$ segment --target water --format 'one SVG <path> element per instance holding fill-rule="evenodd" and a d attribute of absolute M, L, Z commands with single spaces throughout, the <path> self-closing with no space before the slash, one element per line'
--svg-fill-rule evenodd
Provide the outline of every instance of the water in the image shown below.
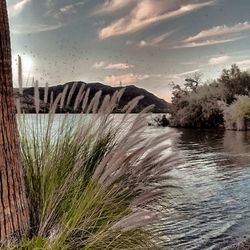
<path fill-rule="evenodd" d="M 219 131 L 211 130 L 207 131 L 201 130 L 183 130 L 168 128 L 155 128 L 149 127 L 146 132 L 146 136 L 154 136 L 169 131 L 180 133 L 180 135 L 172 149 L 182 162 L 180 165 L 174 167 L 170 174 L 175 177 L 172 183 L 181 188 L 168 190 L 169 199 L 165 200 L 168 207 L 168 212 L 166 217 L 162 221 L 159 230 L 164 235 L 165 241 L 165 249 L 182 250 L 194 249 L 198 250 L 213 249 L 224 249 L 233 244 L 241 242 L 250 231 L 250 132 Z M 34 117 L 30 115 L 25 118 L 34 122 Z M 123 117 L 116 114 L 115 119 L 119 120 Z M 59 121 L 62 117 L 58 114 L 55 119 Z"/>
<path fill-rule="evenodd" d="M 182 164 L 175 167 L 171 174 L 177 178 L 174 183 L 182 189 L 172 189 L 168 191 L 170 200 L 166 201 L 169 206 L 169 212 L 167 217 L 163 219 L 160 230 L 165 235 L 166 241 L 166 249 L 184 250 L 189 249 L 224 249 L 233 244 L 244 240 L 244 236 L 247 236 L 250 231 L 250 132 L 186 130 L 177 130 L 182 134 L 174 147 L 174 150 L 182 160 Z M 155 134 L 157 130 L 152 130 Z"/>

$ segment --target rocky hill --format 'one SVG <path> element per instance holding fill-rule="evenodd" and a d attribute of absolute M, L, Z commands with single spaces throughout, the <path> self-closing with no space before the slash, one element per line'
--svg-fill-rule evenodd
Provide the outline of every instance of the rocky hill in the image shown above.
<path fill-rule="evenodd" d="M 119 113 L 122 108 L 126 104 L 135 97 L 143 95 L 144 97 L 133 112 L 140 112 L 144 108 L 152 104 L 156 105 L 152 112 L 159 113 L 167 113 L 170 108 L 170 104 L 164 100 L 159 98 L 153 94 L 142 88 L 139 88 L 133 85 L 127 86 L 126 87 L 125 91 L 115 112 Z M 58 108 L 56 112 L 71 112 L 71 113 L 75 112 L 73 109 L 75 99 L 80 88 L 84 83 L 86 89 L 90 88 L 90 99 L 94 96 L 97 91 L 102 90 L 102 98 L 106 95 L 111 95 L 116 91 L 121 89 L 123 87 L 114 87 L 106 85 L 99 83 L 91 83 L 77 82 L 77 85 L 71 100 L 70 104 L 62 109 Z M 21 108 L 27 113 L 31 113 L 35 112 L 34 101 L 34 88 L 24 88 L 23 91 L 23 96 L 21 96 Z M 50 103 L 50 98 L 52 94 L 55 100 L 55 98 L 58 94 L 62 92 L 65 87 L 65 85 L 69 85 L 68 92 L 66 95 L 66 99 L 70 90 L 74 83 L 75 82 L 70 82 L 63 85 L 58 85 L 49 87 L 48 92 L 48 103 Z M 44 112 L 47 112 L 49 105 L 43 103 L 44 97 L 44 88 L 39 88 L 39 97 L 41 101 L 41 107 Z M 18 95 L 18 91 L 19 90 L 15 89 L 16 95 Z M 80 112 L 80 110 L 77 111 Z"/>

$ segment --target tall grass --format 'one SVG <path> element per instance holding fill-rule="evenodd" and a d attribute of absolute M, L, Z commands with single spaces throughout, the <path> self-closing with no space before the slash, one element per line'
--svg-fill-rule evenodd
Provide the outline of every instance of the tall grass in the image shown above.
<path fill-rule="evenodd" d="M 56 98 L 51 106 L 49 115 L 39 114 L 39 91 L 35 91 L 35 101 L 37 114 L 32 115 L 18 114 L 18 120 L 26 187 L 29 202 L 30 214 L 30 230 L 22 240 L 14 245 L 10 245 L 5 249 L 42 249 L 47 250 L 74 249 L 157 249 L 161 247 L 161 239 L 155 228 L 165 210 L 164 199 L 168 185 L 168 172 L 176 162 L 174 155 L 163 153 L 171 146 L 164 142 L 169 139 L 169 134 L 148 138 L 144 134 L 147 125 L 145 121 L 147 112 L 153 107 L 148 107 L 139 114 L 131 119 L 130 113 L 136 106 L 142 97 L 137 97 L 126 105 L 123 110 L 125 113 L 119 121 L 114 122 L 114 118 L 111 114 L 122 96 L 124 89 L 115 93 L 112 97 L 108 95 L 101 99 L 101 92 L 97 93 L 93 99 L 89 100 L 89 90 L 84 92 L 83 87 L 76 99 L 75 109 L 81 106 L 83 113 L 78 115 L 55 115 L 55 111 L 58 105 L 62 107 L 70 102 L 66 98 L 67 89 Z M 17 100 L 17 111 L 21 109 Z M 45 96 L 43 100 L 49 100 Z"/>

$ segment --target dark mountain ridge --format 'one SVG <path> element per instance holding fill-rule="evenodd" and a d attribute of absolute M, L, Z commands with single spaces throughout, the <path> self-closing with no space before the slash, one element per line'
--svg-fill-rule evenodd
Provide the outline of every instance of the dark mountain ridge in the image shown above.
<path fill-rule="evenodd" d="M 66 94 L 66 99 L 74 83 L 77 83 L 75 90 L 73 94 L 69 105 L 64 107 L 63 109 L 57 108 L 57 112 L 67 112 L 74 113 L 82 111 L 79 109 L 75 111 L 73 109 L 76 97 L 80 89 L 83 84 L 85 85 L 85 90 L 90 89 L 89 100 L 91 100 L 98 91 L 102 91 L 101 99 L 106 95 L 112 96 L 116 91 L 121 89 L 124 87 L 114 87 L 100 83 L 70 82 L 62 85 L 58 85 L 52 86 L 48 88 L 48 103 L 50 103 L 52 94 L 54 100 L 64 89 L 66 85 L 70 85 Z M 152 111 L 155 113 L 166 113 L 169 111 L 171 104 L 162 99 L 159 98 L 153 94 L 142 88 L 139 88 L 133 85 L 125 86 L 125 90 L 117 108 L 114 112 L 120 113 L 122 108 L 130 101 L 134 98 L 138 96 L 145 96 L 140 102 L 133 112 L 137 113 L 146 107 L 153 104 L 156 105 Z M 28 88 L 23 88 L 23 95 L 20 97 L 21 101 L 21 108 L 27 113 L 35 113 L 34 100 L 34 87 Z M 39 97 L 41 101 L 41 110 L 48 113 L 49 105 L 43 102 L 44 98 L 45 90 L 44 88 L 39 88 Z M 18 91 L 19 90 L 15 89 L 16 95 L 18 95 Z"/>

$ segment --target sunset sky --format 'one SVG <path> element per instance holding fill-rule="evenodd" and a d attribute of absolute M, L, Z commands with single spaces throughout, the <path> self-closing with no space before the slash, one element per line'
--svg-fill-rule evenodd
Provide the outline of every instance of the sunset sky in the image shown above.
<path fill-rule="evenodd" d="M 250 68 L 250 0 L 120 0 L 7 0 L 9 11 L 13 52 L 14 79 L 16 83 L 16 60 L 19 53 L 23 58 L 25 81 L 27 85 L 31 85 L 32 76 L 39 80 L 41 87 L 47 82 L 51 85 L 79 80 L 87 82 L 100 82 L 116 86 L 122 82 L 123 86 L 132 84 L 146 89 L 163 98 L 169 100 L 171 93 L 171 82 L 180 83 L 187 77 L 197 72 L 202 74 L 204 80 L 218 77 L 222 69 L 236 63 L 244 70 Z"/>

